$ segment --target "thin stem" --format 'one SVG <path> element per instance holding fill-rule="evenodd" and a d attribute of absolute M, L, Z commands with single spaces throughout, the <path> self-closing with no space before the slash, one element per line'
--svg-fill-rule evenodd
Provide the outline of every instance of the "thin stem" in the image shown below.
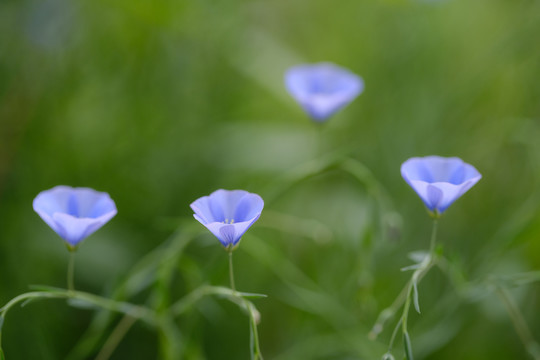
<path fill-rule="evenodd" d="M 420 275 L 424 276 L 429 270 L 435 262 L 435 247 L 436 241 L 438 220 L 435 217 L 433 220 L 432 232 L 430 240 L 430 252 L 423 261 L 418 269 L 414 271 L 408 286 L 407 297 L 405 303 L 401 320 L 402 324 L 402 330 L 403 334 L 408 333 L 407 325 L 409 310 L 412 298 L 413 291 L 416 291 L 415 286 L 417 286 L 420 276 Z"/>
<path fill-rule="evenodd" d="M 100 351 L 97 356 L 95 360 L 108 360 L 121 341 L 136 321 L 137 319 L 129 315 L 125 315 L 115 328 L 108 338 Z"/>
<path fill-rule="evenodd" d="M 175 316 L 181 315 L 183 313 L 192 306 L 198 301 L 205 296 L 212 294 L 211 287 L 206 286 L 202 286 L 193 291 L 179 300 L 171 306 L 170 310 L 172 315 Z"/>
<path fill-rule="evenodd" d="M 402 307 L 408 294 L 409 284 L 408 282 L 402 290 L 398 296 L 391 305 L 391 306 L 383 310 L 379 315 L 376 322 L 373 327 L 369 334 L 369 338 L 372 340 L 376 340 L 378 335 L 383 331 L 386 321 L 393 317 L 398 310 Z M 397 325 L 401 324 L 401 318 L 400 320 Z"/>
<path fill-rule="evenodd" d="M 88 293 L 77 291 L 71 291 L 63 289 L 53 289 L 46 291 L 35 291 L 22 294 L 9 301 L 4 307 L 0 308 L 0 317 L 5 317 L 10 309 L 17 304 L 39 299 L 72 299 L 81 301 L 111 311 L 127 314 L 136 318 L 143 320 L 152 325 L 154 325 L 156 316 L 153 310 L 146 307 L 125 302 L 119 302 Z"/>
<path fill-rule="evenodd" d="M 185 296 L 173 304 L 170 309 L 172 316 L 177 316 L 182 314 L 192 306 L 198 301 L 204 297 L 209 295 L 216 294 L 211 286 L 201 286 Z"/>
<path fill-rule="evenodd" d="M 224 297 L 245 309 L 243 301 L 244 297 L 259 298 L 263 298 L 267 296 L 263 294 L 246 293 L 235 291 L 226 287 L 222 287 L 205 285 L 196 289 L 189 294 L 179 300 L 170 307 L 170 312 L 173 317 L 181 315 L 203 297 L 212 295 Z"/>
<path fill-rule="evenodd" d="M 0 309 L 0 321 L 4 320 L 7 314 L 12 307 L 20 303 L 23 305 L 31 301 L 42 299 L 68 299 L 77 300 L 111 311 L 123 313 L 135 319 L 140 319 L 145 321 L 149 324 L 155 326 L 159 326 L 157 321 L 155 312 L 149 308 L 124 302 L 119 302 L 88 293 L 78 291 L 52 288 L 46 291 L 35 291 L 21 294 L 12 299 Z M 1 345 L 1 330 L 0 333 L 0 356 L 3 356 Z M 0 357 L 1 360 L 4 358 Z"/>
<path fill-rule="evenodd" d="M 523 344 L 531 356 L 536 360 L 540 360 L 540 345 L 535 341 L 525 320 L 522 313 L 509 294 L 504 288 L 499 285 L 496 285 L 496 291 L 499 296 L 506 307 L 515 329 Z"/>
<path fill-rule="evenodd" d="M 232 290 L 235 291 L 236 291 L 235 283 L 234 279 L 233 262 L 233 252 L 232 248 L 228 250 L 229 256 L 229 271 L 230 285 Z"/>
<path fill-rule="evenodd" d="M 5 317 L 7 313 L 12 307 L 18 303 L 22 302 L 26 302 L 34 299 L 53 298 L 67 298 L 70 296 L 66 293 L 56 293 L 48 292 L 36 291 L 34 292 L 23 293 L 12 299 L 5 305 L 0 309 L 0 316 Z"/>
<path fill-rule="evenodd" d="M 434 218 L 430 242 L 430 251 L 418 265 L 418 267 L 413 273 L 410 280 L 391 306 L 381 313 L 370 335 L 373 339 L 382 329 L 385 321 L 392 316 L 403 303 L 403 312 L 393 332 L 389 345 L 389 349 L 388 353 L 390 353 L 399 328 L 401 327 L 404 337 L 408 332 L 407 325 L 410 306 L 414 296 L 415 307 L 419 311 L 417 288 L 418 284 L 436 262 L 435 249 L 437 233 L 437 219 Z"/>
<path fill-rule="evenodd" d="M 181 358 L 181 349 L 180 344 L 182 344 L 180 331 L 176 325 L 173 318 L 168 314 L 164 314 L 160 319 L 159 333 L 160 345 L 160 358 L 164 360 L 175 360 Z"/>
<path fill-rule="evenodd" d="M 408 332 L 407 327 L 407 323 L 409 311 L 411 300 L 411 295 L 413 286 L 411 281 L 409 285 L 408 294 L 405 303 L 401 319 L 402 329 L 402 333 L 404 334 Z"/>
<path fill-rule="evenodd" d="M 69 259 L 67 273 L 67 287 L 69 291 L 73 291 L 75 290 L 74 283 L 74 271 L 75 253 L 75 249 L 69 248 Z"/>
<path fill-rule="evenodd" d="M 390 340 L 388 349 L 388 353 L 392 353 L 391 352 L 393 348 L 393 344 L 397 335 L 397 333 L 401 326 L 402 320 L 401 318 L 400 318 L 394 329 Z"/>
<path fill-rule="evenodd" d="M 257 326 L 260 316 L 256 308 L 246 297 L 257 298 L 266 297 L 266 295 L 239 292 L 235 290 L 224 287 L 208 286 L 201 286 L 172 305 L 170 309 L 170 314 L 174 317 L 180 315 L 192 306 L 203 297 L 212 295 L 224 297 L 238 306 L 248 314 L 250 320 L 251 348 L 251 355 L 253 360 L 263 360 L 260 348 Z"/>
<path fill-rule="evenodd" d="M 430 251 L 429 253 L 431 258 L 433 258 L 434 257 L 436 241 L 438 226 L 438 220 L 439 219 L 435 218 L 433 220 L 432 232 L 430 242 Z"/>
<path fill-rule="evenodd" d="M 250 320 L 251 345 L 252 360 L 263 360 L 262 354 L 260 348 L 258 332 L 257 326 L 259 314 L 258 312 L 252 303 L 244 299 L 248 312 Z"/>
<path fill-rule="evenodd" d="M 252 360 L 263 360 L 260 348 L 257 327 L 258 318 L 258 313 L 253 304 L 240 295 L 235 295 L 237 294 L 234 280 L 233 259 L 233 249 L 232 247 L 228 249 L 229 255 L 229 272 L 230 282 L 231 288 L 236 297 L 242 300 L 247 311 L 250 319 L 251 346 Z"/>

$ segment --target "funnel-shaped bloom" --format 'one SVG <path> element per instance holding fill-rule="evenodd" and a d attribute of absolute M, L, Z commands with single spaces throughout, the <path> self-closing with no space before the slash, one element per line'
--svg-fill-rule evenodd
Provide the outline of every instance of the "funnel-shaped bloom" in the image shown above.
<path fill-rule="evenodd" d="M 428 156 L 422 158 L 416 157 L 409 159 L 402 164 L 401 169 L 402 176 L 421 198 L 429 210 L 437 215 L 443 213 L 450 205 L 467 191 L 482 178 L 481 174 L 471 165 L 464 162 L 460 159 L 456 157 L 452 157 L 448 158 L 436 156 Z"/>
<path fill-rule="evenodd" d="M 57 186 L 53 188 L 42 192 L 37 195 L 33 202 L 33 208 L 44 221 L 61 237 L 65 240 L 70 248 L 74 248 L 83 240 L 101 227 L 117 214 L 117 210 L 114 202 L 107 193 L 99 192 L 89 188 L 74 188 L 67 186 Z"/>
<path fill-rule="evenodd" d="M 364 90 L 364 83 L 362 78 L 346 69 L 330 63 L 318 63 L 316 64 L 307 64 L 295 66 L 289 69 L 285 75 L 285 84 L 288 91 L 296 100 L 313 120 L 317 122 L 321 122 L 325 120 L 334 113 L 355 99 Z"/>
<path fill-rule="evenodd" d="M 195 213 L 194 217 L 214 234 L 225 248 L 231 248 L 235 246 L 246 231 L 259 217 L 262 211 L 264 204 L 263 199 L 258 195 L 242 190 L 232 190 L 232 191 L 220 189 L 207 196 L 202 197 L 193 202 L 190 206 Z"/>

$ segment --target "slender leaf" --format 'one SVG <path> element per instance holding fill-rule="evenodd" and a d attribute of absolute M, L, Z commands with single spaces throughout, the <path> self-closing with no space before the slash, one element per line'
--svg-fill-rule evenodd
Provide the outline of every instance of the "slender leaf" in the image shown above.
<path fill-rule="evenodd" d="M 45 292 L 57 293 L 58 292 L 64 292 L 67 290 L 66 289 L 55 287 L 50 286 L 46 285 L 36 284 L 38 285 L 30 285 L 29 287 L 31 290 Z"/>
<path fill-rule="evenodd" d="M 20 306 L 21 308 L 24 307 L 30 303 L 35 301 L 37 300 L 41 300 L 38 298 L 30 298 L 26 300 L 21 303 Z"/>
<path fill-rule="evenodd" d="M 407 254 L 408 258 L 417 263 L 419 263 L 423 262 L 426 257 L 430 255 L 429 254 L 427 251 L 414 251 Z"/>
<path fill-rule="evenodd" d="M 266 294 L 252 293 L 241 292 L 238 294 L 243 297 L 249 299 L 265 298 L 268 297 Z"/>
<path fill-rule="evenodd" d="M 411 343 L 410 338 L 408 332 L 404 332 L 403 335 L 403 339 L 404 347 L 406 358 L 408 360 L 412 360 L 414 359 L 413 356 Z"/>
<path fill-rule="evenodd" d="M 401 268 L 400 271 L 404 272 L 407 271 L 412 270 L 416 270 L 420 268 L 421 266 L 422 265 L 418 263 L 416 264 L 415 264 Z"/>
<path fill-rule="evenodd" d="M 76 308 L 83 309 L 97 309 L 101 308 L 97 305 L 81 299 L 76 299 L 72 298 L 67 300 L 68 305 L 69 305 Z"/>
<path fill-rule="evenodd" d="M 413 283 L 413 300 L 414 306 L 417 312 L 420 314 L 419 299 L 418 291 L 417 287 L 417 283 L 415 280 Z"/>

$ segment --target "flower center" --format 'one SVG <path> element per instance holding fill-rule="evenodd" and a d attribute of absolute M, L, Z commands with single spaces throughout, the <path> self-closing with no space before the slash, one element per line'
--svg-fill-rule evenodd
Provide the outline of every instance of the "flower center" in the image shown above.
<path fill-rule="evenodd" d="M 226 220 L 222 221 L 222 223 L 227 224 L 233 224 L 235 220 L 233 219 L 224 219 Z"/>

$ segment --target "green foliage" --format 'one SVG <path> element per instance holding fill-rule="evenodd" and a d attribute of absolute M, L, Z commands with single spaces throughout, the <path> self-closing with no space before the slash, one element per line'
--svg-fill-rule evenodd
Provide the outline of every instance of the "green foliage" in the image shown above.
<path fill-rule="evenodd" d="M 411 342 L 408 332 L 404 332 L 403 335 L 403 341 L 406 359 L 409 360 L 414 360 Z"/>
<path fill-rule="evenodd" d="M 379 359 L 385 354 L 396 318 L 390 318 L 374 340 L 367 337 L 381 310 L 390 307 L 411 274 L 399 271 L 410 264 L 406 253 L 429 249 L 430 219 L 418 198 L 400 177 L 399 166 L 407 157 L 428 155 L 459 156 L 479 170 L 484 178 L 442 216 L 439 222 L 438 263 L 413 290 L 413 305 L 420 314 L 411 310 L 407 325 L 416 359 L 523 359 L 528 355 L 492 285 L 493 276 L 515 300 L 533 334 L 538 334 L 540 238 L 540 52 L 535 35 L 540 33 L 540 5 L 539 1 L 385 0 L 161 1 L 0 1 L 0 287 L 0 306 L 27 290 L 30 284 L 65 285 L 68 255 L 60 239 L 32 212 L 32 199 L 38 192 L 60 184 L 91 187 L 111 194 L 118 207 L 118 216 L 80 245 L 75 272 L 76 289 L 124 303 L 140 304 L 165 314 L 167 309 L 202 285 L 227 286 L 227 257 L 220 244 L 191 217 L 190 202 L 218 188 L 243 189 L 260 194 L 266 200 L 262 216 L 241 241 L 234 258 L 237 289 L 269 297 L 252 299 L 261 317 L 258 327 L 261 351 L 266 359 Z M 180 352 L 185 359 L 249 359 L 252 319 L 224 294 L 202 297 L 156 334 L 146 323 L 135 322 L 112 355 L 119 359 L 171 357 Z M 12 308 L 2 328 L 2 347 L 8 359 L 93 359 L 122 319 L 110 311 L 72 309 L 63 301 L 46 300 Z M 284 90 L 282 75 L 287 68 L 300 62 L 333 61 L 364 77 L 366 92 L 322 126 L 314 126 Z M 400 359 L 407 352 L 397 345 L 393 355 Z M 175 344 L 167 355 L 162 349 L 171 341 Z"/>

